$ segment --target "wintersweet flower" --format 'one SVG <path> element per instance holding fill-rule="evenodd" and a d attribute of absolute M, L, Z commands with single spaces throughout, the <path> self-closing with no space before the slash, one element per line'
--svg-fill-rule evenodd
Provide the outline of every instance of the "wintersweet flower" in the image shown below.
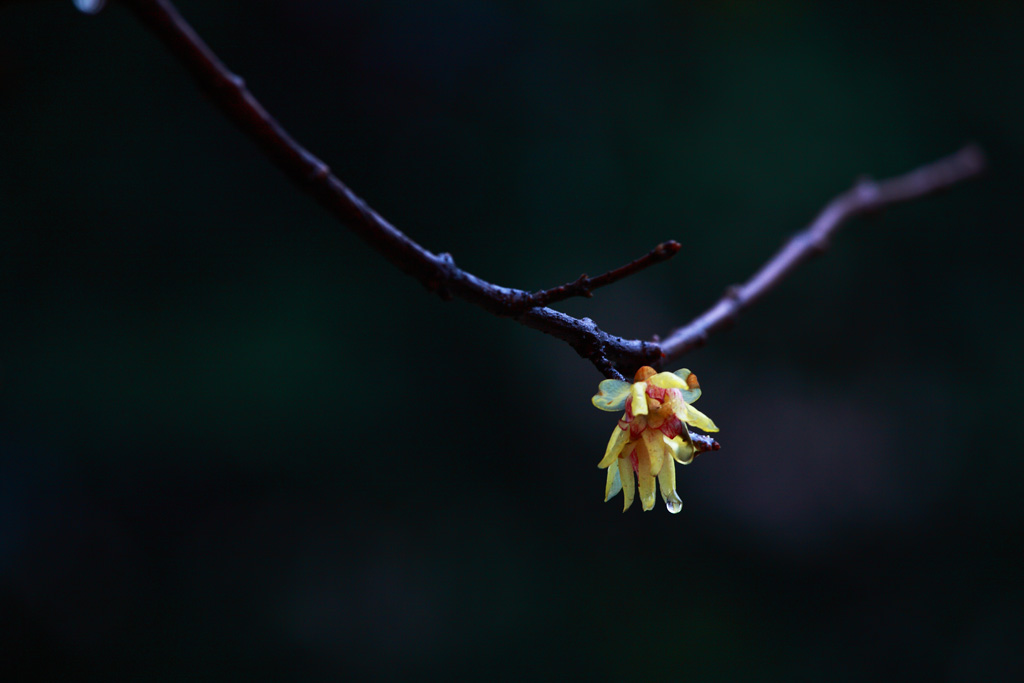
<path fill-rule="evenodd" d="M 635 496 L 635 489 L 639 488 L 641 503 L 645 511 L 652 509 L 655 501 L 655 478 L 670 513 L 679 513 L 683 504 L 676 491 L 675 462 L 688 465 L 701 449 L 695 446 L 687 425 L 696 427 L 706 432 L 717 432 L 718 428 L 710 419 L 691 405 L 701 394 L 696 376 L 687 369 L 671 372 L 657 372 L 647 365 L 637 370 L 633 383 L 609 379 L 599 383 L 599 391 L 592 399 L 593 406 L 611 412 L 625 411 L 609 441 L 604 457 L 597 467 L 608 469 L 605 496 L 605 502 L 622 490 L 624 498 L 624 511 L 630 507 Z"/>

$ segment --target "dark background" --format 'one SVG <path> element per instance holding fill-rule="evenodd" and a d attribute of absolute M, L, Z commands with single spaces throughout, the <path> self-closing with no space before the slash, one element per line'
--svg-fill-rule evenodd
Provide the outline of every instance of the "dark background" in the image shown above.
<path fill-rule="evenodd" d="M 894 175 L 978 141 L 992 164 L 986 178 L 850 226 L 826 256 L 806 266 L 708 346 L 676 363 L 698 372 L 705 392 L 698 406 L 718 422 L 723 450 L 679 471 L 681 515 L 603 504 L 599 460 L 616 418 L 589 406 L 600 375 L 563 343 L 459 302 L 443 303 L 369 249 L 295 188 L 197 92 L 179 64 L 119 5 L 88 17 L 59 1 L 0 3 L 0 662 L 10 680 L 294 680 L 553 677 L 575 674 L 598 680 L 1019 681 L 1024 617 L 1021 394 L 1021 261 L 1024 172 L 1024 5 L 1018 2 L 948 2 L 903 8 L 892 3 L 566 2 L 299 0 L 256 3 L 182 1 L 179 8 L 276 117 L 387 218 L 423 244 L 491 281 L 532 290 L 615 267 L 668 238 L 685 244 L 677 259 L 561 309 L 629 338 L 668 333 L 744 278 L 859 174 Z"/>

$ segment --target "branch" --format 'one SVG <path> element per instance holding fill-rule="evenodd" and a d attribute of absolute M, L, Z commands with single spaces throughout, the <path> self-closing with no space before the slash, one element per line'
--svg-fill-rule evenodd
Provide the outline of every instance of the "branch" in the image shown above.
<path fill-rule="evenodd" d="M 831 202 L 809 228 L 797 235 L 744 285 L 731 287 L 720 301 L 688 325 L 674 331 L 662 342 L 623 339 L 603 331 L 589 318 L 576 319 L 546 306 L 573 296 L 591 296 L 592 291 L 671 258 L 681 247 L 676 241 L 665 242 L 633 262 L 594 278 L 585 276 L 564 285 L 532 293 L 493 284 L 457 267 L 449 253 L 434 254 L 388 223 L 330 172 L 329 166 L 296 142 L 250 93 L 242 79 L 227 68 L 180 15 L 169 0 L 122 0 L 186 67 L 199 87 L 284 173 L 393 264 L 447 300 L 454 296 L 563 340 L 607 377 L 622 379 L 621 370 L 630 375 L 641 365 L 659 366 L 705 343 L 709 335 L 727 327 L 741 312 L 763 296 L 811 256 L 824 251 L 832 235 L 852 217 L 931 194 L 978 175 L 984 168 L 984 158 L 976 147 L 968 147 L 954 155 L 900 177 L 878 183 L 864 181 Z"/>
<path fill-rule="evenodd" d="M 457 297 L 477 305 L 494 314 L 507 317 L 566 341 L 582 356 L 592 361 L 606 376 L 617 376 L 614 367 L 656 363 L 662 355 L 656 344 L 635 340 L 626 340 L 602 331 L 589 319 L 576 319 L 543 306 L 573 296 L 589 296 L 589 292 L 668 258 L 679 249 L 668 242 L 634 262 L 594 279 L 582 278 L 573 283 L 535 293 L 496 285 L 457 267 L 449 253 L 433 254 L 386 221 L 332 174 L 327 164 L 300 145 L 264 108 L 245 86 L 244 80 L 225 66 L 168 0 L 122 0 L 186 67 L 197 84 L 237 127 L 251 137 L 270 160 L 368 244 L 404 272 L 418 279 L 424 286 L 446 299 Z"/>
<path fill-rule="evenodd" d="M 709 335 L 730 326 L 738 315 L 775 287 L 805 261 L 826 251 L 833 235 L 853 217 L 881 210 L 889 206 L 914 200 L 944 190 L 980 174 L 985 168 L 984 155 L 978 147 L 971 145 L 952 155 L 898 177 L 879 182 L 865 179 L 831 201 L 805 230 L 797 234 L 744 284 L 730 287 L 719 301 L 706 312 L 685 326 L 674 331 L 660 343 L 666 360 L 680 356 L 705 344 Z"/>

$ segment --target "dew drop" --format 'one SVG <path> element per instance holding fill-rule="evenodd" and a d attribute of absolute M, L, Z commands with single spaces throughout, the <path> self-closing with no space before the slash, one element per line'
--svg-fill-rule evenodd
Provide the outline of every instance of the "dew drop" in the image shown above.
<path fill-rule="evenodd" d="M 682 502 L 674 492 L 672 495 L 665 499 L 666 506 L 669 512 L 673 514 L 678 514 L 681 510 L 683 505 Z"/>

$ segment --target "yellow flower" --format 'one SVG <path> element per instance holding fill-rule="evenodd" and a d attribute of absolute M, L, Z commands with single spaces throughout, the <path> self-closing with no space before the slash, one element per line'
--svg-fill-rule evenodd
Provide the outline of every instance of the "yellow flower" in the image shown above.
<path fill-rule="evenodd" d="M 632 504 L 637 486 L 644 511 L 653 509 L 656 478 L 668 510 L 675 514 L 681 510 L 682 502 L 675 490 L 675 463 L 689 464 L 700 449 L 696 447 L 686 425 L 697 427 L 706 432 L 717 432 L 718 428 L 709 418 L 691 406 L 701 394 L 696 376 L 684 368 L 673 373 L 657 372 L 647 365 L 637 371 L 633 383 L 610 379 L 600 382 L 598 393 L 592 398 L 593 406 L 611 412 L 625 411 L 610 439 L 604 457 L 597 467 L 608 469 L 605 497 L 606 502 L 621 490 L 624 497 L 624 512 Z"/>

